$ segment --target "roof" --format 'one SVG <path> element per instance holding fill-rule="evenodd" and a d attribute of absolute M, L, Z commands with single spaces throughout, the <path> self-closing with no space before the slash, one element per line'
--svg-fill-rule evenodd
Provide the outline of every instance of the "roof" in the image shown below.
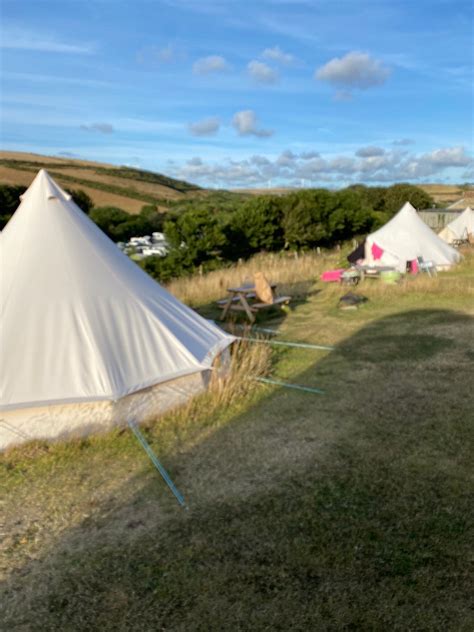
<path fill-rule="evenodd" d="M 3 231 L 0 240 L 0 299 L 1 303 L 0 344 L 4 366 L 0 376 L 0 409 L 53 403 L 116 399 L 149 386 L 208 368 L 216 355 L 234 339 L 176 299 L 127 257 L 87 216 L 45 171 L 41 170 L 22 198 L 21 204 Z"/>

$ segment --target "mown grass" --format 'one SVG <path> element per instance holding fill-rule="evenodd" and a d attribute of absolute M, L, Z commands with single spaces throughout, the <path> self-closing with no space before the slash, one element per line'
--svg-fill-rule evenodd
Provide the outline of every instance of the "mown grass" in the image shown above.
<path fill-rule="evenodd" d="M 318 284 L 319 266 L 337 264 L 338 252 L 324 261 L 274 261 L 261 259 L 230 275 L 245 274 L 258 265 L 288 287 L 306 288 L 290 314 L 267 316 L 267 323 L 281 331 L 280 339 L 337 344 L 333 352 L 285 348 L 274 349 L 270 368 L 268 354 L 235 364 L 231 391 L 215 384 L 216 391 L 146 428 L 147 435 L 188 500 L 189 511 L 180 510 L 127 430 L 80 442 L 19 448 L 4 456 L 6 535 L 3 621 L 7 630 L 440 630 L 467 631 L 473 629 L 473 452 L 474 442 L 472 372 L 474 353 L 474 261 L 468 253 L 462 266 L 435 279 L 420 277 L 394 287 L 367 281 L 356 289 L 370 300 L 356 312 L 342 312 L 335 307 L 343 288 Z M 324 397 L 256 384 L 249 392 L 249 374 L 269 371 L 282 379 L 325 389 Z M 200 300 L 208 313 L 220 287 L 211 274 Z"/>

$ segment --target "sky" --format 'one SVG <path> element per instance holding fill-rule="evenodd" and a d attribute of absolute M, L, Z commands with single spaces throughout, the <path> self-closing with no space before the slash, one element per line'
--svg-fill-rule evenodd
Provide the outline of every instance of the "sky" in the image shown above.
<path fill-rule="evenodd" d="M 229 188 L 291 186 L 341 187 L 358 181 L 371 185 L 397 182 L 474 182 L 473 3 L 467 0 L 1 0 L 1 149 L 94 160 L 149 169 L 209 187 Z"/>

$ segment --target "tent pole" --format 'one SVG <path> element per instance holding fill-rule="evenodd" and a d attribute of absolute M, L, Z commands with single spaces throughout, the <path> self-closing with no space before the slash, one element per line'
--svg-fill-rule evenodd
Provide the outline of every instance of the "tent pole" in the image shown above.
<path fill-rule="evenodd" d="M 130 428 L 152 462 L 175 497 L 180 505 L 184 508 L 187 508 L 184 498 L 174 484 L 171 478 L 153 451 L 135 422 L 128 420 L 127 422 Z"/>

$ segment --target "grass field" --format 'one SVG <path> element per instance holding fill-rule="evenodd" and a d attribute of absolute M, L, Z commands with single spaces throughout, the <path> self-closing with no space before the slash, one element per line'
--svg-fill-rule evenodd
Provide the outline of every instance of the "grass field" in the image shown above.
<path fill-rule="evenodd" d="M 317 280 L 321 269 L 335 266 L 341 253 L 292 259 L 262 258 L 234 269 L 175 283 L 171 289 L 209 316 L 216 316 L 213 300 L 225 294 L 225 286 L 262 268 L 296 297 L 290 314 L 269 315 L 260 323 L 279 330 L 278 339 L 335 345 L 333 352 L 277 347 L 270 356 L 267 344 L 240 350 L 232 383 L 196 400 L 184 410 L 160 419 L 146 429 L 147 436 L 187 499 L 189 510 L 180 509 L 131 435 L 126 429 L 88 440 L 52 445 L 34 444 L 4 453 L 1 463 L 5 489 L 2 605 L 3 630 L 92 631 L 376 630 L 466 632 L 474 630 L 473 475 L 474 254 L 466 250 L 464 262 L 451 272 L 408 280 L 393 288 L 370 279 L 356 289 L 370 300 L 358 310 L 343 312 L 336 307 L 343 288 L 323 285 Z M 256 384 L 245 377 L 262 372 L 286 381 L 324 389 L 324 396 Z"/>

